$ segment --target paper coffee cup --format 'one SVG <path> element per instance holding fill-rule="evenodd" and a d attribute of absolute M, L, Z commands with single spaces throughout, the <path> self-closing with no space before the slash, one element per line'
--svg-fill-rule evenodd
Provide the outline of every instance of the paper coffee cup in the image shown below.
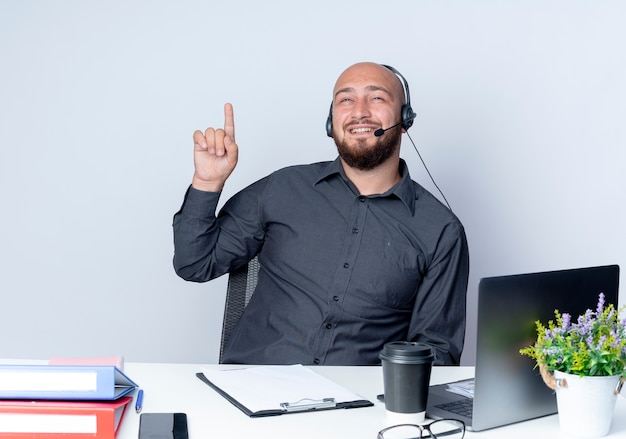
<path fill-rule="evenodd" d="M 382 362 L 384 389 L 384 397 L 387 414 L 387 424 L 392 425 L 405 423 L 416 424 L 424 422 L 434 353 L 431 347 L 425 344 L 413 342 L 392 342 L 385 345 L 379 356 Z"/>

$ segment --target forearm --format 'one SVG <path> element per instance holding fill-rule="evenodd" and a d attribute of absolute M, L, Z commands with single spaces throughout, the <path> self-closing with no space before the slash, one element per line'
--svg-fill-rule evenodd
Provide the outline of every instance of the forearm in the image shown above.
<path fill-rule="evenodd" d="M 442 242 L 440 254 L 434 259 L 433 264 L 429 268 L 418 291 L 414 312 L 409 331 L 409 340 L 424 342 L 432 346 L 436 352 L 436 364 L 445 364 L 458 365 L 463 348 L 466 322 L 466 299 L 469 270 L 469 256 L 466 239 L 462 227 L 446 239 L 448 243 Z"/>
<path fill-rule="evenodd" d="M 215 212 L 220 193 L 216 192 L 211 193 L 198 191 L 190 187 L 187 192 L 181 209 L 174 215 L 173 222 L 174 246 L 174 257 L 173 262 L 176 273 L 182 278 L 189 281 L 202 282 L 207 281 L 222 274 L 215 271 L 213 261 L 215 249 L 219 233 Z"/>
<path fill-rule="evenodd" d="M 220 192 L 207 192 L 189 188 L 180 211 L 175 214 L 173 223 L 175 252 L 174 259 L 174 267 L 177 274 L 184 279 L 197 282 L 203 282 L 213 279 L 242 266 L 255 256 L 263 245 L 265 231 L 260 215 L 261 198 L 268 179 L 266 178 L 254 183 L 238 193 L 227 201 L 217 217 L 215 213 L 220 196 Z"/>

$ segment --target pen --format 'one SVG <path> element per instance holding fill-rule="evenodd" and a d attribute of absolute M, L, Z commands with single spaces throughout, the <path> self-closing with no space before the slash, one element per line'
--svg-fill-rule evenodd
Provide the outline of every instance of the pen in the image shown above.
<path fill-rule="evenodd" d="M 143 397 L 143 393 L 144 393 L 142 389 L 140 389 L 137 395 L 135 407 L 136 413 L 140 413 L 142 410 Z"/>

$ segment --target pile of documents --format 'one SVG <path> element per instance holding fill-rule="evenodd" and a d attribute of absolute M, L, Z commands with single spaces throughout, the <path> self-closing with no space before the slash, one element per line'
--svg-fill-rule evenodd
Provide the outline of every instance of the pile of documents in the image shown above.
<path fill-rule="evenodd" d="M 52 434 L 63 435 L 67 434 L 76 439 L 89 438 L 111 438 L 115 437 L 129 402 L 133 399 L 130 395 L 137 388 L 136 384 L 115 365 L 22 364 L 0 364 L 0 438 L 13 438 L 28 434 L 29 438 L 50 438 Z"/>
<path fill-rule="evenodd" d="M 447 391 L 472 399 L 473 399 L 474 395 L 474 385 L 475 381 L 472 377 L 472 379 L 463 380 L 447 384 Z"/>

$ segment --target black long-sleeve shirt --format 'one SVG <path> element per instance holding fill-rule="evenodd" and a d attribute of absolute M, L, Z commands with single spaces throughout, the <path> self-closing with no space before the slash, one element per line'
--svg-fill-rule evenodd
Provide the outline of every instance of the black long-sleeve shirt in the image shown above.
<path fill-rule="evenodd" d="M 220 193 L 201 192 L 189 187 L 181 211 L 174 215 L 175 271 L 186 280 L 201 282 L 215 278 L 241 266 L 258 254 L 261 269 L 256 290 L 223 354 L 224 363 L 273 364 L 380 365 L 378 355 L 385 342 L 403 340 L 425 342 L 433 347 L 436 355 L 435 364 L 458 364 L 463 347 L 465 328 L 466 293 L 469 267 L 469 254 L 463 226 L 451 212 L 421 186 L 410 179 L 405 163 L 401 161 L 401 182 L 382 195 L 362 196 L 348 179 L 338 159 L 333 162 L 325 162 L 282 169 L 252 184 L 227 201 L 216 218 L 215 214 Z"/>

